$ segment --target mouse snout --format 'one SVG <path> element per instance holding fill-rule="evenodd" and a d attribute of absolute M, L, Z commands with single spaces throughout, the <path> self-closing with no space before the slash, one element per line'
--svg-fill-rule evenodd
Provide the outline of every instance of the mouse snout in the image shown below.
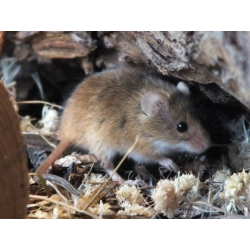
<path fill-rule="evenodd" d="M 209 148 L 210 144 L 209 140 L 205 139 L 201 140 L 200 139 L 199 144 L 201 152 L 203 152 L 207 150 Z"/>
<path fill-rule="evenodd" d="M 197 153 L 201 153 L 205 151 L 209 148 L 210 144 L 210 141 L 208 136 L 205 136 L 201 134 L 197 134 L 191 139 L 190 144 L 190 146 L 193 151 L 193 152 Z"/>

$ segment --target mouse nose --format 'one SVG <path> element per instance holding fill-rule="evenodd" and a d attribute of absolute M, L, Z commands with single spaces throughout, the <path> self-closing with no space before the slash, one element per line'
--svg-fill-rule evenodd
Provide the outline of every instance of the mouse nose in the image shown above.
<path fill-rule="evenodd" d="M 190 145 L 191 143 L 191 148 L 193 149 L 194 153 L 201 153 L 205 151 L 209 148 L 211 143 L 210 144 L 210 140 L 208 136 L 206 136 L 199 134 L 201 135 L 196 134 L 196 136 L 191 140 Z"/>
<path fill-rule="evenodd" d="M 203 152 L 207 150 L 210 146 L 211 143 L 210 142 L 209 138 L 203 136 L 202 138 L 202 136 L 199 138 L 196 139 L 198 140 L 197 145 L 201 152 Z"/>
<path fill-rule="evenodd" d="M 203 151 L 207 150 L 210 146 L 210 141 L 208 140 L 203 140 L 205 141 L 201 142 L 201 147 L 202 151 Z"/>

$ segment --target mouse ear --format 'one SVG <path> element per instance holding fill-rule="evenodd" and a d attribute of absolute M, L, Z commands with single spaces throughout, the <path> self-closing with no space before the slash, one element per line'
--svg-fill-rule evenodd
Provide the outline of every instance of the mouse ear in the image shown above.
<path fill-rule="evenodd" d="M 188 95 L 190 94 L 190 91 L 188 85 L 183 82 L 179 82 L 177 85 L 177 89 L 183 93 L 183 94 Z"/>
<path fill-rule="evenodd" d="M 160 108 L 163 106 L 166 108 L 168 107 L 168 102 L 169 96 L 165 95 L 164 94 L 151 91 L 150 91 L 143 95 L 143 96 L 141 100 L 141 106 L 143 111 L 146 115 L 151 116 L 157 114 Z"/>

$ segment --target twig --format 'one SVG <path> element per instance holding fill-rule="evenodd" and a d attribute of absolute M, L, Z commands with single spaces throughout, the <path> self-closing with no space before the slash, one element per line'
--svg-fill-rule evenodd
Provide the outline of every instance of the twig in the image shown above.
<path fill-rule="evenodd" d="M 183 204 L 181 207 L 193 205 L 200 205 L 207 206 L 214 209 L 215 210 L 219 211 L 223 213 L 233 217 L 235 218 L 239 217 L 238 216 L 227 211 L 220 208 L 216 207 L 211 204 L 201 201 L 193 201 L 195 202 L 190 202 L 186 204 Z M 245 216 L 245 218 L 250 218 L 246 216 Z"/>
<path fill-rule="evenodd" d="M 68 200 L 59 190 L 53 183 L 47 180 L 46 183 L 47 185 L 53 187 L 51 188 L 55 188 L 54 189 L 57 193 L 64 201 L 65 202 L 66 202 L 67 204 Z"/>
<path fill-rule="evenodd" d="M 36 100 L 32 101 L 27 101 L 15 102 L 18 104 L 43 104 L 52 105 L 50 106 L 56 107 L 60 109 L 64 109 L 62 106 L 54 104 L 53 104 L 45 101 Z"/>
<path fill-rule="evenodd" d="M 217 211 L 206 210 L 202 209 L 199 207 L 193 206 L 193 208 L 201 212 L 206 213 L 218 213 L 221 211 L 215 210 Z"/>
<path fill-rule="evenodd" d="M 89 207 L 94 200 L 101 192 L 110 180 L 120 167 L 121 165 L 130 153 L 133 151 L 137 144 L 139 140 L 139 136 L 137 134 L 135 141 L 131 147 L 129 148 L 127 152 L 117 166 L 113 172 L 103 185 L 91 200 L 83 210 L 84 211 Z"/>
<path fill-rule="evenodd" d="M 50 198 L 44 197 L 45 196 L 33 195 L 29 195 L 29 198 L 32 199 L 44 200 L 49 202 L 63 206 L 65 208 L 70 209 L 68 210 L 73 210 L 79 213 L 81 213 L 91 217 L 95 219 L 99 218 L 99 217 L 93 214 L 87 212 L 83 210 L 78 209 L 74 207 L 63 202 L 57 201 Z"/>
<path fill-rule="evenodd" d="M 44 140 L 45 141 L 49 144 L 47 145 L 49 145 L 54 148 L 56 148 L 56 145 L 50 142 L 45 136 L 41 134 L 39 130 L 36 128 L 30 123 L 29 124 L 33 129 L 37 131 L 37 132 Z"/>

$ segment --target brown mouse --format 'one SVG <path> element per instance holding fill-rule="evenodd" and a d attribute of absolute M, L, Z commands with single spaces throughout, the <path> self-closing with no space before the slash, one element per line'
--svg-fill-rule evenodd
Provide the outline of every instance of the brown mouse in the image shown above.
<path fill-rule="evenodd" d="M 170 83 L 130 68 L 119 68 L 95 74 L 87 78 L 81 83 L 77 87 L 69 99 L 64 110 L 61 120 L 59 135 L 61 142 L 57 147 L 36 172 L 41 175 L 57 158 L 70 145 L 74 145 L 87 149 L 97 157 L 101 162 L 103 166 L 110 175 L 114 169 L 113 160 L 117 153 L 124 155 L 134 142 L 137 134 L 139 137 L 139 141 L 135 149 L 129 156 L 138 163 L 159 163 L 160 165 L 176 172 L 180 169 L 167 155 L 174 152 L 180 152 L 201 153 L 209 147 L 210 143 L 209 137 L 207 133 L 202 127 L 195 115 L 193 106 L 189 96 L 189 89 L 182 81 L 176 86 Z M 117 172 L 113 177 L 113 180 L 123 183 L 124 181 Z"/>

